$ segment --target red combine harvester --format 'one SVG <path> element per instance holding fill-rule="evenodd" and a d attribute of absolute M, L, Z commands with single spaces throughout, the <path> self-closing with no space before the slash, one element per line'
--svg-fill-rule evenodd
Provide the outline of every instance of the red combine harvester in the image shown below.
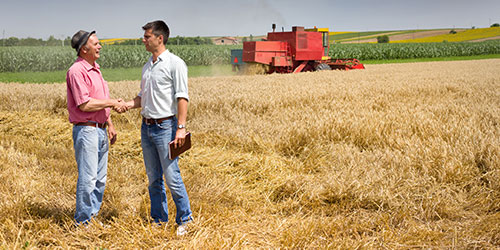
<path fill-rule="evenodd" d="M 329 48 L 329 32 L 328 28 L 324 28 L 304 29 L 304 27 L 293 27 L 291 32 L 275 32 L 275 26 L 273 23 L 273 32 L 268 33 L 266 41 L 252 41 L 243 43 L 243 50 L 231 50 L 231 60 L 234 70 L 238 69 L 242 72 L 247 71 L 252 68 L 260 68 L 260 71 L 253 73 L 296 73 L 300 72 L 337 69 L 343 70 L 358 69 L 364 69 L 364 65 L 354 58 L 344 59 L 333 59 L 328 56 Z"/>

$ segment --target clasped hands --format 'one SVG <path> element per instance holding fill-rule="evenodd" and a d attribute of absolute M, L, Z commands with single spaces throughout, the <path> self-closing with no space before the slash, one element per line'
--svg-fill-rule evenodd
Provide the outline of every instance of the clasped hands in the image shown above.
<path fill-rule="evenodd" d="M 116 99 L 115 105 L 113 106 L 113 110 L 119 113 L 123 113 L 127 111 L 131 108 L 123 99 L 119 98 L 120 99 Z"/>

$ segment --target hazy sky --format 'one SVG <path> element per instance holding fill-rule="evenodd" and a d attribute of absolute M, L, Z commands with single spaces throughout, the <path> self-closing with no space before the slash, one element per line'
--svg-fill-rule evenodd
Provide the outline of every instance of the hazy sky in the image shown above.
<path fill-rule="evenodd" d="M 42 0 L 0 0 L 0 30 L 2 37 L 30 37 L 47 39 L 51 34 L 57 38 L 71 36 L 80 29 L 96 31 L 99 38 L 141 38 L 143 33 L 141 27 L 147 22 L 160 19 L 165 21 L 170 27 L 172 36 L 233 36 L 264 35 L 271 30 L 271 24 L 275 22 L 280 29 L 290 30 L 292 26 L 319 27 L 328 27 L 332 31 L 365 31 L 417 29 L 487 27 L 493 23 L 500 23 L 500 0 L 310 0 L 184 0 L 180 1 L 164 0 Z"/>

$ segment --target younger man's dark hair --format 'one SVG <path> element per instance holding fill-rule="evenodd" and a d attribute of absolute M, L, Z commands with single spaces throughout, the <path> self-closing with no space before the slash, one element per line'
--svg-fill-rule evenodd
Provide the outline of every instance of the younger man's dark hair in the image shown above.
<path fill-rule="evenodd" d="M 150 22 L 143 26 L 142 29 L 146 31 L 147 30 L 152 29 L 152 33 L 157 36 L 162 35 L 163 37 L 163 43 L 166 44 L 168 40 L 170 33 L 169 27 L 168 27 L 166 23 L 160 20 L 158 20 L 156 21 Z"/>

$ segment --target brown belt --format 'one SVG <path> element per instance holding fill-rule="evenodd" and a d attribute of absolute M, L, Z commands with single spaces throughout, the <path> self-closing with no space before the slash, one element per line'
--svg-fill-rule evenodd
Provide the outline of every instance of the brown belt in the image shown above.
<path fill-rule="evenodd" d="M 143 117 L 143 122 L 147 124 L 145 125 L 158 124 L 159 124 L 166 120 L 172 119 L 175 116 L 171 116 L 167 117 L 158 119 L 146 118 Z"/>
<path fill-rule="evenodd" d="M 74 124 L 77 126 L 89 126 L 101 128 L 106 128 L 107 124 L 107 122 L 103 123 L 87 122 L 82 122 Z"/>

